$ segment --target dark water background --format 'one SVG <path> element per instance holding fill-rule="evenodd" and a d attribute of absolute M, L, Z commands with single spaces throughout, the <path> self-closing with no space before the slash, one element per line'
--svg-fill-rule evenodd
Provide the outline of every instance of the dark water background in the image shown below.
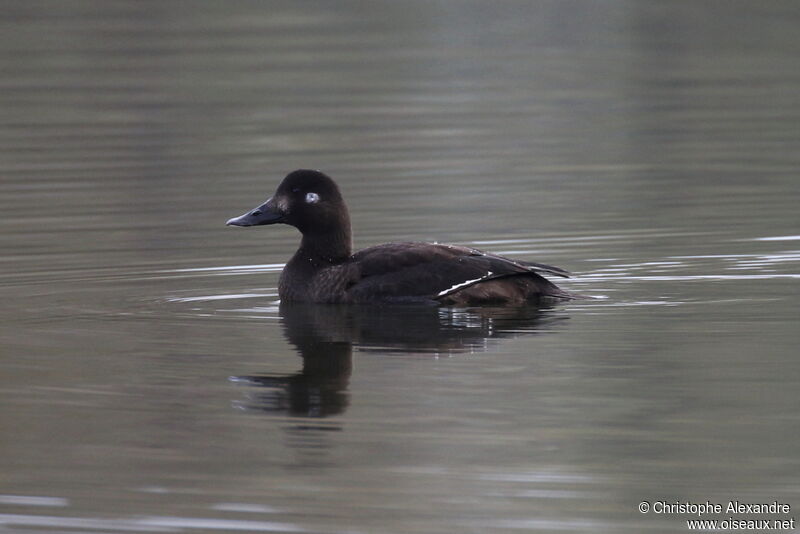
<path fill-rule="evenodd" d="M 783 502 L 800 508 L 798 305 L 800 272 L 800 5 L 796 2 L 469 2 L 5 2 L 0 5 L 0 526 L 2 532 L 318 532 L 323 533 L 684 532 L 686 516 L 638 513 L 639 501 Z M 576 273 L 563 287 L 602 298 L 535 310 L 380 309 L 301 307 L 281 310 L 276 303 L 276 279 L 299 239 L 292 228 L 231 229 L 223 221 L 263 201 L 289 170 L 318 167 L 338 179 L 351 209 L 357 248 L 392 240 L 439 240 L 557 265 Z"/>

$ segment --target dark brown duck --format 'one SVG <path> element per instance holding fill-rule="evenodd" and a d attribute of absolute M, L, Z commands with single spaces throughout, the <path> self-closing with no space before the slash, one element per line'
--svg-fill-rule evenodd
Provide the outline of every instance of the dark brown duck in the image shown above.
<path fill-rule="evenodd" d="M 287 175 L 271 198 L 255 209 L 228 221 L 226 225 L 251 226 L 281 223 L 296 227 L 303 234 L 300 247 L 284 268 L 278 286 L 280 299 L 285 302 L 349 303 L 404 302 L 424 302 L 448 305 L 495 305 L 537 302 L 544 298 L 576 298 L 542 276 L 542 273 L 563 277 L 570 275 L 560 268 L 531 262 L 513 260 L 468 247 L 430 243 L 407 242 L 382 244 L 353 253 L 349 213 L 335 181 L 316 170 L 298 170 Z"/>

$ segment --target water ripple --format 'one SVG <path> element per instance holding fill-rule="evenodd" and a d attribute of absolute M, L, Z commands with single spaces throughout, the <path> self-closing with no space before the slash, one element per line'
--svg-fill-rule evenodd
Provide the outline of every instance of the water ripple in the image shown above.
<path fill-rule="evenodd" d="M 755 241 L 793 241 L 800 240 L 800 235 L 790 235 L 788 236 L 775 236 L 755 238 L 751 240 Z"/>
<path fill-rule="evenodd" d="M 186 529 L 239 531 L 258 532 L 306 532 L 306 530 L 294 524 L 281 522 L 229 519 L 201 518 L 162 516 L 149 516 L 134 518 L 107 519 L 55 516 L 45 516 L 14 514 L 0 514 L 0 526 L 51 527 L 77 529 L 105 529 L 109 531 L 154 532 L 180 532 Z"/>
<path fill-rule="evenodd" d="M 213 275 L 235 275 L 268 272 L 281 272 L 286 264 L 280 263 L 273 264 L 238 265 L 232 266 L 207 267 L 191 268 L 175 269 L 156 271 L 159 273 L 191 273 Z"/>
<path fill-rule="evenodd" d="M 277 292 L 271 292 L 269 293 L 248 293 L 236 294 L 214 295 L 209 295 L 185 297 L 167 297 L 165 300 L 169 302 L 179 302 L 183 303 L 194 302 L 201 302 L 225 300 L 268 297 L 277 297 Z"/>

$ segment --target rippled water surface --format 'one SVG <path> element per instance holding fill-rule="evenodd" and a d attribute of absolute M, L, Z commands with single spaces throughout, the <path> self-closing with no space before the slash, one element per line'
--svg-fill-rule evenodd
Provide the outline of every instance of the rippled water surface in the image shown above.
<path fill-rule="evenodd" d="M 0 529 L 4 532 L 312 532 L 317 533 L 684 532 L 686 516 L 638 512 L 640 501 L 788 502 L 793 516 L 800 507 L 798 313 L 800 267 L 800 10 L 795 2 L 569 2 L 3 2 L 0 15 L 0 351 Z M 350 206 L 358 248 L 396 239 L 453 242 L 567 268 L 575 275 L 562 286 L 597 299 L 518 309 L 279 306 L 276 286 L 280 270 L 297 245 L 299 235 L 291 227 L 226 228 L 223 221 L 263 202 L 286 172 L 299 167 L 321 168 L 337 179 Z"/>

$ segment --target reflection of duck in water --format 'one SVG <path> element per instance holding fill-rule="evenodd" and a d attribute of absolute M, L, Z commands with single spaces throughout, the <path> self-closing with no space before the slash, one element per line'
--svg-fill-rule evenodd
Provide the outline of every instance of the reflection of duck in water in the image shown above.
<path fill-rule="evenodd" d="M 296 347 L 303 360 L 302 371 L 292 375 L 235 376 L 231 380 L 260 388 L 248 395 L 248 402 L 238 403 L 241 408 L 301 417 L 325 417 L 344 413 L 349 403 L 348 385 L 352 369 L 353 345 L 366 352 L 412 352 L 426 354 L 454 354 L 486 350 L 487 341 L 492 338 L 513 337 L 540 332 L 565 319 L 546 307 L 452 309 L 427 306 L 365 306 L 298 304 L 282 304 L 280 309 L 282 323 L 287 340 Z"/>
<path fill-rule="evenodd" d="M 250 402 L 242 407 L 270 412 L 285 412 L 293 416 L 324 417 L 338 414 L 344 411 L 349 403 L 347 389 L 352 369 L 352 343 L 344 335 L 339 339 L 329 338 L 327 332 L 317 328 L 309 310 L 302 306 L 289 306 L 281 305 L 281 320 L 287 340 L 296 347 L 303 360 L 302 371 L 292 375 L 268 375 L 233 377 L 233 380 L 266 389 L 251 397 Z"/>
<path fill-rule="evenodd" d="M 283 223 L 296 227 L 303 234 L 300 247 L 284 269 L 279 282 L 279 292 L 282 302 L 357 303 L 394 302 L 411 302 L 462 306 L 516 304 L 537 302 L 544 298 L 577 298 L 541 276 L 545 274 L 565 277 L 569 274 L 562 269 L 532 262 L 517 261 L 466 247 L 431 243 L 391 243 L 375 246 L 352 253 L 351 229 L 348 211 L 337 186 L 332 179 L 319 171 L 298 170 L 289 174 L 279 186 L 274 196 L 255 209 L 228 221 L 227 225 L 250 226 Z"/>

